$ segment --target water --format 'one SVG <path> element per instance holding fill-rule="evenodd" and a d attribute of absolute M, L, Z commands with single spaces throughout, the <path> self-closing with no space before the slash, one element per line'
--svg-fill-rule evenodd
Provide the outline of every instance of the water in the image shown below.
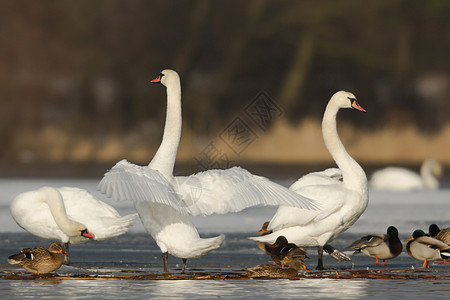
<path fill-rule="evenodd" d="M 65 280 L 50 279 L 28 280 L 12 280 L 0 279 L 0 297 L 9 299 L 40 298 L 93 299 L 97 298 L 120 299 L 137 299 L 153 297 L 165 299 L 195 298 L 200 299 L 223 298 L 228 299 L 251 298 L 307 298 L 334 299 L 375 298 L 379 299 L 396 298 L 449 298 L 450 280 L 345 279 L 256 280 L 87 280 L 83 279 Z M 395 225 L 399 230 L 401 240 L 408 238 L 415 229 L 421 228 L 427 231 L 429 224 L 436 223 L 441 227 L 450 227 L 450 189 L 446 188 L 441 190 L 409 193 L 370 192 L 369 206 L 358 222 L 331 244 L 342 250 L 353 241 L 367 233 L 384 232 L 389 225 Z M 247 237 L 253 235 L 260 227 L 263 222 L 270 219 L 276 209 L 269 207 L 256 207 L 234 214 L 206 217 L 195 217 L 194 222 L 204 237 L 225 233 L 227 237 L 222 247 L 199 259 L 188 260 L 188 272 L 205 271 L 214 273 L 229 269 L 239 273 L 245 268 L 268 262 L 268 256 L 261 253 Z M 153 240 L 146 234 L 138 221 L 128 234 L 105 241 L 88 243 L 71 247 L 71 258 L 74 265 L 61 267 L 56 273 L 63 275 L 74 274 L 119 274 L 122 270 L 133 271 L 137 274 L 161 273 L 161 253 Z M 123 202 L 115 202 L 99 194 L 96 190 L 97 180 L 52 179 L 28 180 L 2 179 L 0 184 L 0 268 L 2 272 L 18 272 L 17 267 L 6 264 L 6 257 L 24 247 L 47 245 L 51 242 L 29 235 L 14 223 L 9 212 L 9 203 L 14 196 L 21 192 L 47 185 L 56 186 L 75 186 L 87 189 L 97 197 L 113 206 L 123 215 L 134 212 L 132 204 Z M 416 270 L 423 263 L 410 257 L 404 252 L 397 258 L 388 262 L 388 269 L 409 270 L 413 269 L 426 275 L 450 275 L 450 265 L 432 263 L 430 269 L 425 271 Z M 353 257 L 353 262 L 338 262 L 326 255 L 324 259 L 325 266 L 338 270 L 376 268 L 373 259 L 360 255 Z M 181 269 L 181 260 L 174 257 L 169 257 L 169 267 L 175 274 Z M 305 262 L 310 269 L 315 269 L 317 258 L 315 249 L 310 249 L 308 255 L 312 258 Z"/>

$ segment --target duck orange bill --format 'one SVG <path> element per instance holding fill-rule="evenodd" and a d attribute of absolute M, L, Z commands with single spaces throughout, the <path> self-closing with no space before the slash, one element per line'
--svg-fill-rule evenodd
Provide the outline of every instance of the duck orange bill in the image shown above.
<path fill-rule="evenodd" d="M 162 76 L 161 73 L 158 77 L 152 80 L 151 79 L 151 83 L 160 83 L 161 81 Z"/>
<path fill-rule="evenodd" d="M 412 237 L 409 238 L 404 240 L 405 241 L 411 241 L 415 239 Z"/>
<path fill-rule="evenodd" d="M 366 112 L 366 110 L 360 106 L 358 102 L 357 101 L 353 101 L 352 106 L 354 108 L 360 111 L 365 112 Z"/>

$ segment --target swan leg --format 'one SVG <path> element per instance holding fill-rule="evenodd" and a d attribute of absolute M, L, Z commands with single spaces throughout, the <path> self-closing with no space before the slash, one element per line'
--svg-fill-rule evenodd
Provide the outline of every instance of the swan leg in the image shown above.
<path fill-rule="evenodd" d="M 317 270 L 323 270 L 323 246 L 319 246 L 318 249 L 318 263 Z"/>
<path fill-rule="evenodd" d="M 168 252 L 164 252 L 162 255 L 163 263 L 164 273 L 169 273 L 168 268 Z"/>
<path fill-rule="evenodd" d="M 185 270 L 187 259 L 183 259 L 185 258 L 182 259 L 183 263 L 181 271 L 182 274 L 186 273 L 185 272 Z"/>
<path fill-rule="evenodd" d="M 63 264 L 68 265 L 70 264 L 69 249 L 69 243 L 63 243 L 63 253 L 65 253 Z"/>

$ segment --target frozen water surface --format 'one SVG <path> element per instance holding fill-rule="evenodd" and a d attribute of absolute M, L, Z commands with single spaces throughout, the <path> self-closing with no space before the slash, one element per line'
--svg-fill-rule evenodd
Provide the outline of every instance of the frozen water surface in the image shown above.
<path fill-rule="evenodd" d="M 139 281 L 117 280 L 60 280 L 50 279 L 28 280 L 12 280 L 0 279 L 0 297 L 5 299 L 44 298 L 92 299 L 98 298 L 119 299 L 137 299 L 155 297 L 164 299 L 185 298 L 209 299 L 221 297 L 226 299 L 247 298 L 306 298 L 310 299 L 401 298 L 435 298 L 449 299 L 450 280 L 406 280 L 345 279 L 257 280 L 186 280 L 151 280 Z M 436 223 L 442 227 L 450 227 L 450 189 L 446 188 L 436 191 L 398 193 L 370 191 L 369 205 L 365 213 L 351 228 L 331 244 L 351 255 L 345 247 L 354 240 L 367 233 L 384 232 L 389 225 L 395 225 L 399 230 L 401 239 L 407 239 L 416 228 L 427 230 L 430 223 Z M 237 270 L 267 262 L 268 256 L 261 253 L 247 237 L 253 235 L 260 227 L 263 222 L 270 219 L 276 208 L 272 207 L 255 207 L 233 214 L 194 218 L 194 222 L 203 237 L 224 233 L 228 236 L 221 248 L 199 259 L 188 261 L 188 271 L 199 270 L 207 271 L 231 267 Z M 61 267 L 57 274 L 91 274 L 129 270 L 154 273 L 162 272 L 161 253 L 152 239 L 146 234 L 139 220 L 129 233 L 117 238 L 101 242 L 93 242 L 71 247 L 73 265 Z M 0 179 L 0 270 L 18 272 L 16 267 L 7 264 L 6 257 L 24 247 L 46 245 L 51 242 L 30 235 L 22 230 L 10 216 L 9 203 L 19 193 L 46 185 L 55 186 L 74 186 L 87 189 L 101 200 L 111 204 L 123 215 L 135 211 L 131 203 L 112 201 L 96 191 L 97 180 L 72 179 Z M 325 266 L 337 269 L 375 269 L 374 260 L 359 254 L 353 258 L 353 262 L 338 262 L 325 255 Z M 404 252 L 397 258 L 388 262 L 387 268 L 398 269 L 416 269 L 423 263 L 410 257 Z M 431 263 L 431 269 L 424 274 L 448 276 L 450 272 L 450 265 Z M 312 258 L 306 262 L 309 269 L 314 269 L 317 262 L 316 250 L 311 248 L 307 254 Z M 181 260 L 170 256 L 168 265 L 173 273 L 179 272 Z"/>

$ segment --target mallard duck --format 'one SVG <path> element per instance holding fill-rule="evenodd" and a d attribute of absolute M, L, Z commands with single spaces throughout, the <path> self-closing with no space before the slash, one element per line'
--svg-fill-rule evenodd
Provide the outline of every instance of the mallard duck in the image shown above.
<path fill-rule="evenodd" d="M 285 266 L 297 270 L 301 269 L 308 270 L 304 263 L 304 259 L 309 258 L 306 254 L 306 250 L 297 246 L 292 243 L 288 243 L 287 239 L 283 236 L 279 236 L 274 244 L 270 245 L 265 243 L 265 252 L 269 254 L 272 258 L 275 263 L 281 265 L 283 269 Z"/>
<path fill-rule="evenodd" d="M 362 253 L 368 256 L 376 258 L 376 266 L 380 265 L 378 261 L 379 259 L 383 259 L 382 265 L 385 265 L 385 260 L 394 258 L 398 256 L 402 251 L 403 247 L 401 242 L 398 236 L 398 230 L 393 226 L 388 226 L 386 234 L 373 234 L 364 236 L 360 239 L 352 243 L 348 248 L 352 248 L 356 250 L 354 254 Z"/>
<path fill-rule="evenodd" d="M 31 273 L 36 274 L 43 274 L 51 272 L 59 269 L 62 264 L 62 258 L 60 254 L 66 255 L 63 251 L 62 246 L 57 242 L 51 244 L 48 249 L 44 247 L 26 248 L 22 249 L 20 253 L 9 256 L 8 261 L 11 264 L 18 264 L 26 270 Z"/>
<path fill-rule="evenodd" d="M 441 229 L 435 224 L 431 224 L 429 227 L 429 235 L 449 245 L 450 245 L 450 228 L 447 228 Z"/>
<path fill-rule="evenodd" d="M 251 278 L 259 277 L 282 278 L 290 278 L 294 277 L 298 275 L 298 270 L 293 268 L 283 269 L 280 268 L 275 265 L 263 264 L 264 265 L 260 265 L 246 269 L 244 276 L 247 276 Z"/>
<path fill-rule="evenodd" d="M 432 237 L 428 236 L 421 230 L 415 230 L 410 238 L 406 239 L 408 242 L 406 246 L 406 250 L 409 255 L 419 260 L 423 260 L 425 262 L 421 268 L 429 268 L 429 261 L 433 261 L 441 258 L 443 259 L 450 258 L 450 246 Z"/>

